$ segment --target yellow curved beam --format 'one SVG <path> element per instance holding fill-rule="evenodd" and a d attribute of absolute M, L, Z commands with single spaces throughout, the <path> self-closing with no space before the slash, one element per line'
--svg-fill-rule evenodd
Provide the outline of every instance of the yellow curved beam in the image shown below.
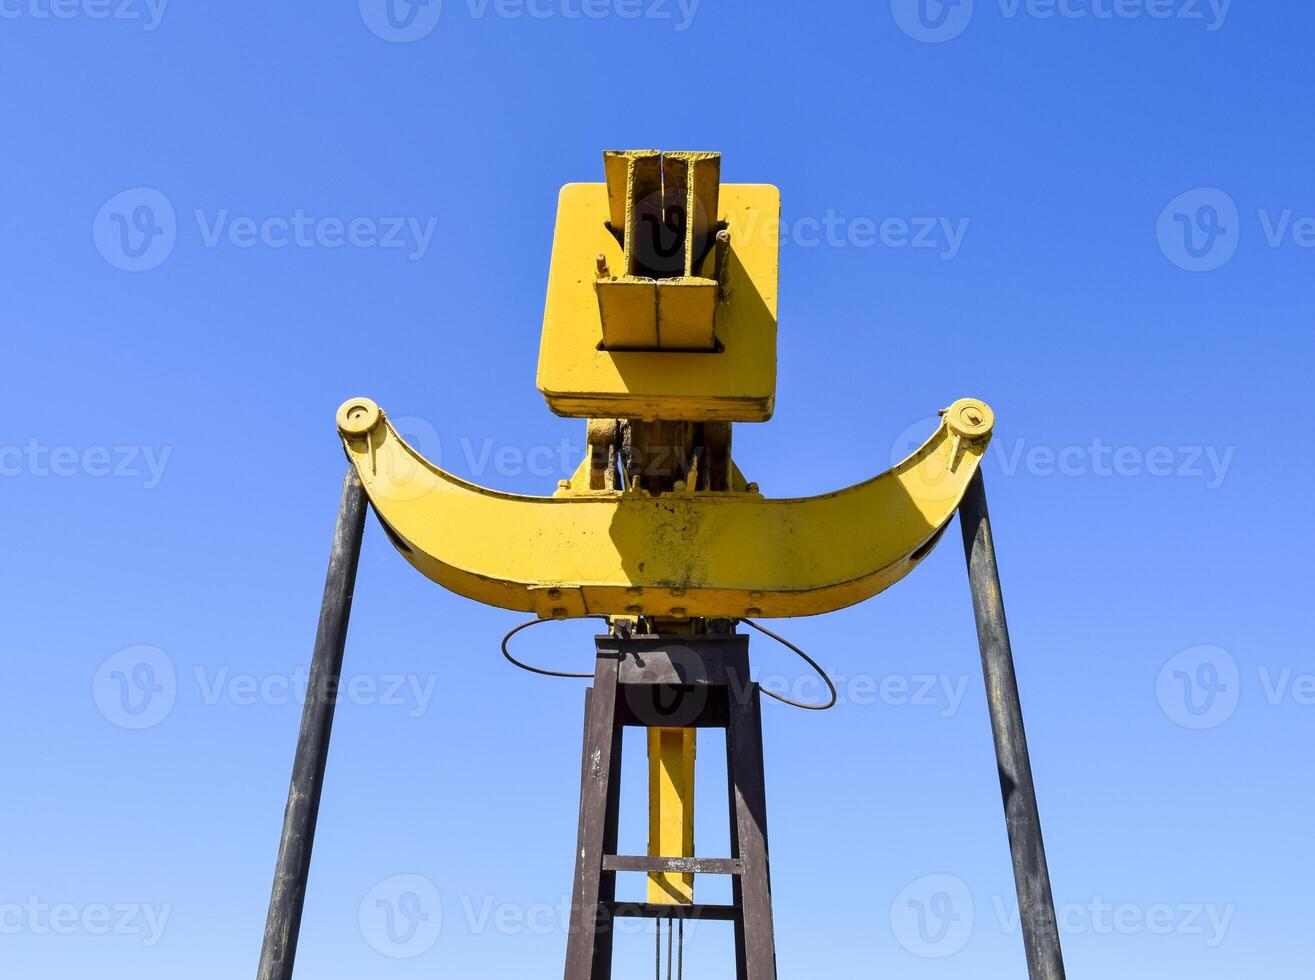
<path fill-rule="evenodd" d="M 681 492 L 653 497 L 641 492 L 596 492 L 548 498 L 513 495 L 476 486 L 431 465 L 402 440 L 377 405 L 367 399 L 353 399 L 339 409 L 339 432 L 374 508 L 403 555 L 427 577 L 455 592 L 487 604 L 559 618 L 587 613 L 660 616 L 781 617 L 823 614 L 869 598 L 906 576 L 930 550 L 953 515 L 989 441 L 994 415 L 983 403 L 965 398 L 945 411 L 939 428 L 920 449 L 889 471 L 857 486 L 816 497 L 767 500 L 757 493 Z"/>

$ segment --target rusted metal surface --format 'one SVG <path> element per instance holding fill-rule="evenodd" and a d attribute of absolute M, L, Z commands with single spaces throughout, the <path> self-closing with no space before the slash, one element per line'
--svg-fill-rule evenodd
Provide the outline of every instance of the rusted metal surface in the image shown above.
<path fill-rule="evenodd" d="M 743 872 L 743 864 L 740 860 L 692 857 L 663 857 L 604 855 L 603 869 L 612 871 L 650 873 L 660 872 L 696 874 L 737 875 Z"/>

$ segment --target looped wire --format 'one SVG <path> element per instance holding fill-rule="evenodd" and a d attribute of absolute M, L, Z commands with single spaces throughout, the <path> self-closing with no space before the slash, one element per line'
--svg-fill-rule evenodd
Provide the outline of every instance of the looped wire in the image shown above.
<path fill-rule="evenodd" d="M 824 669 L 798 646 L 781 636 L 749 619 L 740 619 L 739 621 L 785 646 L 808 664 L 824 682 L 829 691 L 829 700 L 823 704 L 811 704 L 794 700 L 761 687 L 762 694 L 787 705 L 805 710 L 824 711 L 834 707 L 838 700 L 838 693 L 834 683 Z M 504 636 L 501 643 L 501 652 L 505 659 L 515 666 L 526 671 L 544 676 L 571 679 L 593 679 L 594 674 L 550 670 L 525 663 L 519 660 L 510 653 L 509 644 L 512 638 L 522 631 L 545 622 L 556 621 L 536 618 L 517 625 Z M 590 614 L 576 619 L 595 619 L 610 621 L 609 617 L 601 614 Z"/>
<path fill-rule="evenodd" d="M 785 646 L 807 663 L 818 675 L 829 689 L 830 699 L 824 704 L 811 704 L 794 700 L 760 687 L 761 694 L 790 706 L 806 710 L 819 711 L 828 710 L 836 705 L 838 698 L 838 692 L 830 677 L 820 665 L 795 644 L 749 619 L 738 620 Z"/>
<path fill-rule="evenodd" d="M 580 673 L 556 671 L 538 667 L 525 663 L 513 657 L 508 648 L 508 644 L 513 637 L 522 631 L 536 625 L 546 622 L 552 622 L 557 620 L 533 619 L 520 624 L 509 631 L 503 638 L 501 644 L 501 651 L 503 655 L 510 663 L 519 668 L 535 674 L 552 677 L 574 679 L 591 679 L 596 675 L 592 672 L 586 673 Z M 596 614 L 573 618 L 586 619 L 600 619 L 606 621 L 610 618 L 604 615 Z"/>

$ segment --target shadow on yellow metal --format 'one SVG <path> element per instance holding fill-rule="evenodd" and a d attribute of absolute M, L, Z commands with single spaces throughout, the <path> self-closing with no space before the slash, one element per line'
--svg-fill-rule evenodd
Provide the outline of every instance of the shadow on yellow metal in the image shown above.
<path fill-rule="evenodd" d="M 694 789 L 696 746 L 696 730 L 692 728 L 651 728 L 647 730 L 649 766 L 649 831 L 648 854 L 653 857 L 695 857 Z M 652 904 L 691 904 L 694 896 L 694 875 L 690 873 L 650 873 L 648 880 L 648 901 Z"/>
<path fill-rule="evenodd" d="M 628 275 L 636 262 L 609 230 L 609 193 L 607 184 L 575 183 L 561 188 L 538 368 L 538 385 L 553 413 L 570 417 L 762 422 L 771 417 L 775 403 L 780 192 L 771 185 L 725 184 L 719 186 L 719 222 L 729 233 L 719 281 L 696 275 L 659 279 L 649 275 Z M 714 304 L 716 352 L 669 349 L 662 336 L 690 336 L 704 302 Z M 597 278 L 598 261 L 614 275 Z M 606 339 L 613 334 L 625 337 L 609 349 Z M 710 251 L 704 266 L 712 264 L 717 254 Z"/>
<path fill-rule="evenodd" d="M 904 577 L 926 556 L 955 512 L 988 444 L 994 420 L 988 406 L 971 398 L 958 401 L 943 413 L 941 423 L 925 444 L 891 470 L 857 486 L 812 498 L 766 499 L 757 493 L 684 491 L 653 496 L 641 491 L 594 491 L 548 498 L 513 495 L 477 486 L 435 467 L 404 443 L 376 403 L 364 398 L 346 402 L 338 412 L 339 433 L 375 510 L 402 554 L 422 573 L 456 593 L 492 605 L 556 618 L 595 614 L 688 617 L 787 617 L 823 614 L 868 599 Z"/>

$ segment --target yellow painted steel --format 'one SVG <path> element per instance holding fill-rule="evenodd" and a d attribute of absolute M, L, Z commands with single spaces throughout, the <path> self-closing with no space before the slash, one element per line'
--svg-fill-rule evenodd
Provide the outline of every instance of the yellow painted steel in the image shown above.
<path fill-rule="evenodd" d="M 750 492 L 677 492 L 651 496 L 641 491 L 580 491 L 549 498 L 520 496 L 479 487 L 431 465 L 401 439 L 374 401 L 356 398 L 342 405 L 337 419 L 344 446 L 377 513 L 403 555 L 422 573 L 455 592 L 487 604 L 559 618 L 587 613 L 684 617 L 779 617 L 821 614 L 865 600 L 904 577 L 926 556 L 953 515 L 987 445 L 994 421 L 990 408 L 966 398 L 949 407 L 926 443 L 894 468 L 858 486 L 811 498 L 769 499 Z"/>
<path fill-rule="evenodd" d="M 954 402 L 923 446 L 888 471 L 854 487 L 814 497 L 768 500 L 746 481 L 730 454 L 730 422 L 769 420 L 775 403 L 780 216 L 780 192 L 768 184 L 721 184 L 720 154 L 641 150 L 604 153 L 604 183 L 569 183 L 560 194 L 538 368 L 538 386 L 553 413 L 590 419 L 587 457 L 553 497 L 519 496 L 481 487 L 441 470 L 406 444 L 377 405 L 366 397 L 347 401 L 337 413 L 344 448 L 393 543 L 412 565 L 442 586 L 483 603 L 559 619 L 597 613 L 616 618 L 647 616 L 650 630 L 692 631 L 698 617 L 780 617 L 822 614 L 868 599 L 906 576 L 931 550 L 956 511 L 989 443 L 995 419 L 987 405 L 971 398 Z M 649 855 L 659 857 L 693 857 L 696 730 L 649 729 Z M 693 903 L 693 873 L 650 873 L 647 900 L 661 906 Z M 647 451 L 689 452 L 688 467 L 649 478 L 642 459 Z M 623 478 L 662 493 L 619 488 Z"/>
<path fill-rule="evenodd" d="M 676 728 L 649 728 L 648 733 L 649 791 L 650 805 L 648 855 L 656 857 L 691 857 L 695 856 L 694 827 L 694 780 L 697 730 Z M 694 877 L 693 873 L 655 873 L 648 876 L 648 902 L 655 904 L 690 904 L 693 900 Z"/>
<path fill-rule="evenodd" d="M 715 194 L 695 164 L 687 200 L 706 202 L 689 207 L 718 207 L 717 223 L 730 233 L 724 256 L 714 247 L 696 268 L 691 252 L 670 278 L 631 274 L 637 260 L 611 230 L 618 204 L 611 182 L 566 184 L 560 195 L 538 367 L 538 385 L 552 411 L 568 417 L 760 422 L 771 418 L 775 401 L 780 192 L 771 185 L 720 184 Z M 673 348 L 708 347 L 707 319 L 715 320 L 714 350 L 677 350 Z M 624 160 L 608 159 L 609 179 Z M 633 204 L 626 221 L 634 227 Z"/>
<path fill-rule="evenodd" d="M 595 255 L 596 291 L 602 330 L 602 349 L 609 352 L 627 350 L 716 352 L 718 300 L 721 284 L 715 276 L 723 268 L 714 246 L 719 223 L 720 154 L 646 151 L 610 152 L 604 154 L 609 216 L 607 226 L 601 230 L 596 223 L 574 230 L 587 242 L 605 232 L 615 238 L 620 229 L 623 260 L 619 275 L 611 275 L 606 251 Z M 722 319 L 734 315 L 727 306 Z"/>

